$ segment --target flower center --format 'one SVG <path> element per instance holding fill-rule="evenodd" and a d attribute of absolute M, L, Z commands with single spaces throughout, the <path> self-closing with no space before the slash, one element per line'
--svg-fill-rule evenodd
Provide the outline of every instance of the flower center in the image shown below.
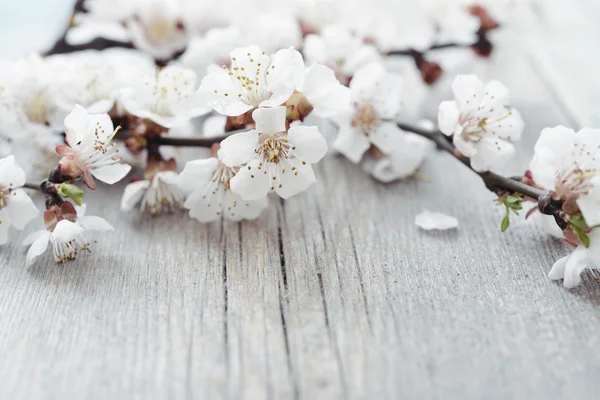
<path fill-rule="evenodd" d="M 510 107 L 505 106 L 508 111 L 507 114 L 501 116 L 493 120 L 489 120 L 488 117 L 480 118 L 474 115 L 467 114 L 459 116 L 459 124 L 463 126 L 463 130 L 460 134 L 463 140 L 476 143 L 479 142 L 487 131 L 488 126 L 493 124 L 494 125 L 504 120 L 512 115 L 512 111 L 510 111 Z"/>
<path fill-rule="evenodd" d="M 566 170 L 557 175 L 555 188 L 558 196 L 564 200 L 572 199 L 576 200 L 581 195 L 588 194 L 593 188 L 592 179 L 600 174 L 600 170 L 588 169 L 582 169 L 576 166 Z"/>
<path fill-rule="evenodd" d="M 85 241 L 83 236 L 79 235 L 79 236 L 67 242 L 53 242 L 53 248 L 55 259 L 58 264 L 62 264 L 63 262 L 76 259 L 77 256 L 80 250 L 85 251 L 91 252 L 90 243 Z"/>
<path fill-rule="evenodd" d="M 288 159 L 290 147 L 293 150 L 289 144 L 286 132 L 280 132 L 282 133 L 268 134 L 263 133 L 259 137 L 259 145 L 256 151 L 261 159 L 267 162 L 278 164 L 282 158 Z"/>
<path fill-rule="evenodd" d="M 361 132 L 366 135 L 373 131 L 379 123 L 380 119 L 371 103 L 365 103 L 356 107 L 356 109 L 351 121 L 351 125 L 356 128 Z"/>
<path fill-rule="evenodd" d="M 25 114 L 30 121 L 35 122 L 40 124 L 44 124 L 47 122 L 47 118 L 48 108 L 45 104 L 43 100 L 43 94 L 40 92 L 29 102 L 25 104 L 24 110 Z"/>
<path fill-rule="evenodd" d="M 237 85 L 241 92 L 237 96 L 242 98 L 250 105 L 257 107 L 264 101 L 270 98 L 272 93 L 264 88 L 266 79 L 270 71 L 276 67 L 265 65 L 257 59 L 253 58 L 253 54 L 247 53 L 248 59 L 244 60 L 249 62 L 239 63 L 235 56 L 231 60 L 231 69 L 224 65 L 222 66 L 224 70 L 228 71 L 228 74 Z M 233 93 L 223 93 L 224 97 L 235 96 Z M 217 89 L 214 94 L 218 94 Z"/>
<path fill-rule="evenodd" d="M 146 212 L 154 216 L 163 213 L 172 213 L 183 208 L 181 207 L 185 201 L 185 194 L 180 190 L 176 184 L 172 184 L 165 182 L 161 178 L 159 173 L 152 178 L 151 183 L 146 192 L 142 200 L 141 206 L 141 210 Z"/>
<path fill-rule="evenodd" d="M 153 21 L 146 26 L 146 35 L 147 39 L 151 44 L 156 45 L 160 44 L 162 42 L 166 41 L 169 37 L 178 33 L 179 29 L 178 25 L 172 21 L 168 19 L 164 19 L 160 18 Z"/>
<path fill-rule="evenodd" d="M 10 190 L 1 185 L 0 186 L 0 209 L 4 208 L 7 204 L 9 193 L 10 195 Z"/>

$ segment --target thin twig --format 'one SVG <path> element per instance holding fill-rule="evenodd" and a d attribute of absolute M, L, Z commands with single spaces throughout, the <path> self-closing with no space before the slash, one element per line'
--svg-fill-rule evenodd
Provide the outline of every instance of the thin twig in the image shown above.
<path fill-rule="evenodd" d="M 27 182 L 21 187 L 28 189 L 36 190 L 41 192 L 42 191 L 41 187 L 41 183 L 33 183 Z"/>
<path fill-rule="evenodd" d="M 475 46 L 479 41 L 470 44 L 452 43 L 437 44 L 433 45 L 426 49 L 422 51 L 417 50 L 413 49 L 404 49 L 392 50 L 386 53 L 389 56 L 408 56 L 415 57 L 416 54 L 423 54 L 431 51 L 449 48 L 465 48 Z"/>
<path fill-rule="evenodd" d="M 552 206 L 552 211 L 549 215 L 556 215 L 556 210 L 560 210 L 562 203 L 560 200 L 553 199 L 549 196 L 549 192 L 540 189 L 526 184 L 514 179 L 505 177 L 489 171 L 485 172 L 479 172 L 474 170 L 471 165 L 470 159 L 461 154 L 457 150 L 449 140 L 449 138 L 439 131 L 431 131 L 412 126 L 407 124 L 397 123 L 397 125 L 400 129 L 420 135 L 434 142 L 438 148 L 450 154 L 482 178 L 487 188 L 499 195 L 503 193 L 518 193 L 537 201 L 550 201 Z"/>

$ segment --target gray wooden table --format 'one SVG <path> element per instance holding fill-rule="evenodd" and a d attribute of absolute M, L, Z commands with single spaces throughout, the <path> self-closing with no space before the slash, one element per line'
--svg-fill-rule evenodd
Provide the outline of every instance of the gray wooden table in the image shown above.
<path fill-rule="evenodd" d="M 199 224 L 183 215 L 149 218 L 117 211 L 123 186 L 103 187 L 90 204 L 90 214 L 105 216 L 116 228 L 115 234 L 99 235 L 92 255 L 57 267 L 48 255 L 29 269 L 24 267 L 25 250 L 17 245 L 0 249 L 0 398 L 115 399 L 159 398 L 248 399 L 322 398 L 429 399 L 593 399 L 600 393 L 600 283 L 588 276 L 580 287 L 570 292 L 545 277 L 554 260 L 567 253 L 564 247 L 527 222 L 514 221 L 508 233 L 499 233 L 502 213 L 478 178 L 445 154 L 433 154 L 420 171 L 431 181 L 415 180 L 384 185 L 373 181 L 344 159 L 330 155 L 316 167 L 318 183 L 306 193 L 282 203 L 276 200 L 257 222 Z M 483 79 L 500 78 L 512 91 L 515 106 L 520 109 L 528 125 L 512 173 L 524 170 L 540 129 L 556 125 L 600 127 L 600 83 L 597 72 L 599 28 L 583 23 L 600 8 L 591 2 L 573 3 L 552 0 L 533 10 L 537 26 L 519 48 L 499 46 L 490 63 L 465 63 L 464 72 L 475 70 Z M 422 232 L 413 225 L 414 216 L 425 208 L 459 217 L 460 229 L 441 233 Z"/>

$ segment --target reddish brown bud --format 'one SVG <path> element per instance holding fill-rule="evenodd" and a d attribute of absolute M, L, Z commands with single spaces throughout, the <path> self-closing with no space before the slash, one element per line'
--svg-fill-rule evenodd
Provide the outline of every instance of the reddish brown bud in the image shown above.
<path fill-rule="evenodd" d="M 476 43 L 472 46 L 471 47 L 476 54 L 482 57 L 489 57 L 491 54 L 493 50 L 493 44 L 489 41 L 485 35 L 480 35 L 478 42 Z"/>
<path fill-rule="evenodd" d="M 286 119 L 289 121 L 295 121 L 297 120 L 302 121 L 312 112 L 313 108 L 312 104 L 310 103 L 302 93 L 295 92 L 288 100 L 284 105 L 286 106 Z"/>
<path fill-rule="evenodd" d="M 476 17 L 480 20 L 480 29 L 484 32 L 488 32 L 492 30 L 496 29 L 500 26 L 497 21 L 496 21 L 490 16 L 488 12 L 483 6 L 479 5 L 473 5 L 468 7 L 469 13 Z"/>
<path fill-rule="evenodd" d="M 127 138 L 124 142 L 126 147 L 132 154 L 137 155 L 144 149 L 147 147 L 147 140 L 143 136 L 134 134 Z"/>
<path fill-rule="evenodd" d="M 380 149 L 373 145 L 367 150 L 369 151 L 367 151 L 369 155 L 375 159 L 380 159 L 386 157 L 386 154 L 380 150 Z"/>
<path fill-rule="evenodd" d="M 420 70 L 423 81 L 429 85 L 433 84 L 440 78 L 443 73 L 443 71 L 440 65 L 434 62 L 427 61 L 423 59 L 418 65 Z"/>
<path fill-rule="evenodd" d="M 242 129 L 249 129 L 253 128 L 255 124 L 252 118 L 252 110 L 251 110 L 239 116 L 228 117 L 226 121 L 225 128 L 224 127 L 225 132 L 229 132 Z"/>

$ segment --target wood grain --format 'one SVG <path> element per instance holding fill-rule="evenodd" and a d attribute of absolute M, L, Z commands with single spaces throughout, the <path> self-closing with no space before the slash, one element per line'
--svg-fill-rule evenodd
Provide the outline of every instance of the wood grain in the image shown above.
<path fill-rule="evenodd" d="M 598 394 L 600 367 L 600 283 L 586 275 L 582 287 L 569 291 L 545 278 L 553 262 L 568 251 L 526 221 L 514 221 L 508 233 L 500 233 L 501 212 L 478 178 L 445 154 L 433 154 L 420 171 L 430 182 L 415 180 L 384 185 L 374 181 L 344 159 L 330 154 L 316 168 L 318 183 L 306 193 L 284 202 L 273 198 L 266 213 L 256 222 L 200 224 L 181 215 L 152 218 L 119 213 L 117 207 L 123 185 L 102 188 L 90 204 L 90 214 L 104 216 L 117 228 L 113 234 L 98 236 L 91 255 L 58 267 L 48 255 L 29 269 L 24 268 L 25 250 L 17 245 L 0 249 L 0 398 L 19 399 L 187 398 L 192 399 L 362 399 L 449 399 L 593 399 Z M 475 70 L 481 77 L 500 79 L 511 89 L 515 105 L 522 113 L 528 125 L 517 162 L 508 173 L 523 171 L 541 128 L 561 124 L 577 127 L 582 120 L 563 103 L 541 59 L 524 48 L 500 48 L 490 63 L 463 58 L 464 72 Z M 412 220 L 424 207 L 456 216 L 461 224 L 457 231 L 430 233 L 418 230 Z M 14 242 L 19 244 L 28 232 L 23 232 Z"/>

